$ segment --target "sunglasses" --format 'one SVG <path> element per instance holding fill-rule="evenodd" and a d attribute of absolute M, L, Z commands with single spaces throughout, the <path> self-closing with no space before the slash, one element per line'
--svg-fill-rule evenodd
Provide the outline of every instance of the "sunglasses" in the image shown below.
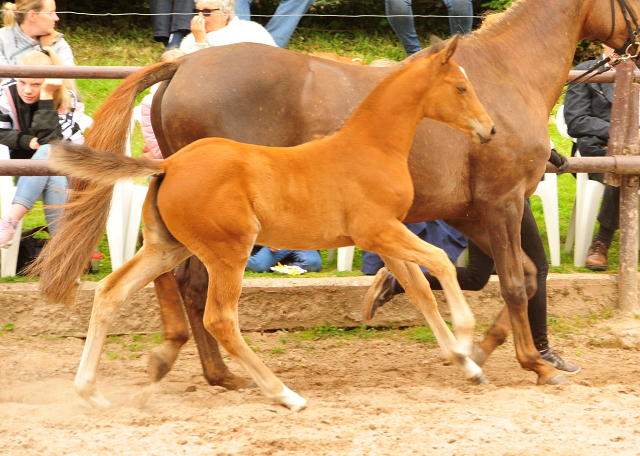
<path fill-rule="evenodd" d="M 220 8 L 210 9 L 206 8 L 201 10 L 199 9 L 195 9 L 194 7 L 193 12 L 193 14 L 197 14 L 201 13 L 206 17 L 210 16 L 212 12 L 219 11 L 220 11 Z"/>

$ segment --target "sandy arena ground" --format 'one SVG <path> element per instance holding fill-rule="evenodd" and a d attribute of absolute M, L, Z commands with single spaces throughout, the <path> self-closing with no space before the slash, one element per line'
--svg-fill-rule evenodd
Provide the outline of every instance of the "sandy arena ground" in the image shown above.
<path fill-rule="evenodd" d="M 296 340 L 295 333 L 246 333 L 261 357 L 289 387 L 309 400 L 307 409 L 297 414 L 267 400 L 256 388 L 232 392 L 209 386 L 203 378 L 194 344 L 189 341 L 173 370 L 157 387 L 157 391 L 143 408 L 133 407 L 133 399 L 145 381 L 146 352 L 155 344 L 126 337 L 106 346 L 99 372 L 99 387 L 114 407 L 95 411 L 74 393 L 73 380 L 85 341 L 74 338 L 48 340 L 43 337 L 17 337 L 8 332 L 0 341 L 0 455 L 282 455 L 289 454 L 322 455 L 640 455 L 640 351 L 597 347 L 597 336 L 587 334 L 552 341 L 554 346 L 563 350 L 563 356 L 582 365 L 582 372 L 570 378 L 571 384 L 552 387 L 535 387 L 535 375 L 518 367 L 511 343 L 496 351 L 484 368 L 491 385 L 474 386 L 466 382 L 456 368 L 444 364 L 439 347 L 419 343 L 393 331 L 368 339 Z M 232 359 L 228 364 L 234 372 L 243 373 Z M 608 330 L 592 328 L 594 334 Z"/>

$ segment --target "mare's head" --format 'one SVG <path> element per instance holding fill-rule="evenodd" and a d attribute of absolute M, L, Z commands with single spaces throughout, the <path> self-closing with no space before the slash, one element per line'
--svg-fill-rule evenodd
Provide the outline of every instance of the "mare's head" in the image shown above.
<path fill-rule="evenodd" d="M 472 86 L 463 69 L 451 59 L 457 48 L 460 35 L 456 35 L 445 43 L 440 40 L 432 46 L 431 53 L 424 59 L 428 62 L 430 78 L 429 79 L 430 89 L 423 104 L 425 108 L 425 117 L 446 123 L 452 127 L 468 135 L 477 143 L 487 143 L 495 133 L 495 128 L 492 120 L 478 99 Z"/>
<path fill-rule="evenodd" d="M 589 39 L 595 41 L 599 41 L 614 49 L 622 50 L 620 52 L 629 52 L 633 55 L 638 52 L 638 45 L 631 45 L 627 51 L 626 47 L 630 38 L 628 28 L 629 26 L 633 31 L 637 26 L 636 21 L 640 21 L 640 0 L 585 0 L 582 9 L 586 15 L 580 39 Z M 623 6 L 627 11 L 626 16 L 623 12 Z"/>

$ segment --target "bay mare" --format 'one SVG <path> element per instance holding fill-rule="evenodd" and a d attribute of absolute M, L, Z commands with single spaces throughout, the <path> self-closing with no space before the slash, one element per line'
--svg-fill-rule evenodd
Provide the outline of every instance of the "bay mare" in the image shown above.
<path fill-rule="evenodd" d="M 414 202 L 404 222 L 445 219 L 495 259 L 506 306 L 488 332 L 476 359 L 480 363 L 505 339 L 511 322 L 518 360 L 523 368 L 535 371 L 541 384 L 557 378 L 558 372 L 542 362 L 533 343 L 526 314 L 527 298 L 534 290 L 525 286 L 525 271 L 530 279 L 536 274 L 520 247 L 520 222 L 525 198 L 533 193 L 545 169 L 549 153 L 548 119 L 571 66 L 576 46 L 581 38 L 602 41 L 616 49 L 627 40 L 625 20 L 616 1 L 613 22 L 610 0 L 517 0 L 500 18 L 461 40 L 456 56 L 495 123 L 499 134 L 485 146 L 473 145 L 466 136 L 427 119 L 419 125 L 408 160 L 415 191 Z M 387 74 L 428 52 L 424 50 L 394 67 L 376 68 L 347 65 L 254 44 L 241 44 L 204 50 L 139 72 L 129 80 L 130 94 L 121 94 L 117 114 L 112 111 L 96 119 L 96 127 L 86 140 L 90 146 L 123 154 L 135 94 L 159 80 L 168 80 L 156 93 L 152 114 L 154 129 L 165 157 L 203 137 L 225 137 L 248 143 L 276 146 L 293 146 L 337 130 L 370 89 Z M 216 342 L 206 332 L 201 324 L 207 286 L 205 268 L 192 257 L 177 275 L 182 294 L 173 293 L 177 278 L 168 273 L 154 281 L 162 304 L 166 343 L 151 360 L 150 377 L 158 380 L 170 370 L 179 346 L 189 337 L 186 322 L 177 304 L 183 299 L 208 381 L 229 388 L 243 387 L 249 382 L 230 373 L 222 362 Z M 88 259 L 101 238 L 109 207 L 110 187 L 101 187 L 92 194 L 96 213 L 84 220 L 68 210 L 60 223 L 94 227 L 78 231 L 78 239 L 89 239 L 68 251 L 60 249 L 61 241 L 54 238 L 45 252 L 57 261 L 55 268 L 37 267 L 43 292 L 50 301 L 69 302 L 82 268 L 76 267 L 70 252 Z M 627 1 L 636 18 L 640 12 L 640 0 Z M 317 174 L 318 181 L 325 179 L 329 174 Z M 398 277 L 405 284 L 411 279 Z"/>
<path fill-rule="evenodd" d="M 107 332 L 116 313 L 129 297 L 159 275 L 173 270 L 179 263 L 194 254 L 206 265 L 210 279 L 203 325 L 245 369 L 266 396 L 296 411 L 304 407 L 307 401 L 288 389 L 260 360 L 243 339 L 237 321 L 237 305 L 241 292 L 244 269 L 254 244 L 301 250 L 341 247 L 355 243 L 396 261 L 422 264 L 441 279 L 452 312 L 457 341 L 438 312 L 436 301 L 423 277 L 424 287 L 415 291 L 415 301 L 436 334 L 447 359 L 461 368 L 466 378 L 476 382 L 486 382 L 480 367 L 470 360 L 474 320 L 458 284 L 455 269 L 443 251 L 415 237 L 402 222 L 413 201 L 413 187 L 408 168 L 408 157 L 417 124 L 425 117 L 449 124 L 479 144 L 488 142 L 494 134 L 493 123 L 480 103 L 463 71 L 451 59 L 459 41 L 457 37 L 394 73 L 375 87 L 337 134 L 289 148 L 249 145 L 222 138 L 202 138 L 161 163 L 126 157 L 67 142 L 55 142 L 49 155 L 53 169 L 110 186 L 120 179 L 155 176 L 143 207 L 144 245 L 133 258 L 98 284 L 87 339 L 75 383 L 77 392 L 95 407 L 110 405 L 97 389 L 96 375 Z M 74 227 L 68 226 L 56 235 L 70 244 L 75 244 Z M 330 183 L 317 181 L 317 172 L 333 174 Z M 118 108 L 117 97 L 111 97 L 101 109 Z"/>

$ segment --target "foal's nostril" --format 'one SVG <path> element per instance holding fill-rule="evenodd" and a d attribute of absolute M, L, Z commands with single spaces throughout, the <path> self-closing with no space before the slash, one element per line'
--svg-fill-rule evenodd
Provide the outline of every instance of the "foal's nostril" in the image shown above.
<path fill-rule="evenodd" d="M 495 125 L 494 125 L 491 130 L 491 136 L 493 137 L 495 135 L 496 131 Z"/>

